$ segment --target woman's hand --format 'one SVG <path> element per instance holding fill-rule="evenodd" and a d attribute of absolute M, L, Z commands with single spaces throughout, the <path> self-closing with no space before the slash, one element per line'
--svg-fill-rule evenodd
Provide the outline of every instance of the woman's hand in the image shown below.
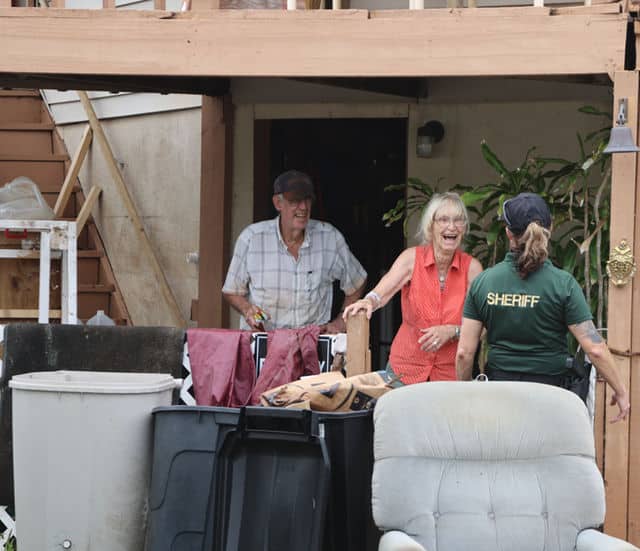
<path fill-rule="evenodd" d="M 353 316 L 360 312 L 364 311 L 366 313 L 367 319 L 371 319 L 371 316 L 374 309 L 373 301 L 367 298 L 363 298 L 353 303 L 346 307 L 343 313 L 342 318 L 346 322 L 348 317 Z"/>
<path fill-rule="evenodd" d="M 454 339 L 456 334 L 456 325 L 439 325 L 420 330 L 423 334 L 419 337 L 418 342 L 422 350 L 426 352 L 435 352 L 448 342 Z"/>

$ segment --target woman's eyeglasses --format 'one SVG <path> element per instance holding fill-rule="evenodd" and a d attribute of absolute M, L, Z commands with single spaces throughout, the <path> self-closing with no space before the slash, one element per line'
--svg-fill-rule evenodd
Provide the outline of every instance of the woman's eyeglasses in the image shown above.
<path fill-rule="evenodd" d="M 459 228 L 465 226 L 466 222 L 465 217 L 454 217 L 454 218 L 447 216 L 440 216 L 433 219 L 439 226 L 446 227 L 452 224 Z"/>

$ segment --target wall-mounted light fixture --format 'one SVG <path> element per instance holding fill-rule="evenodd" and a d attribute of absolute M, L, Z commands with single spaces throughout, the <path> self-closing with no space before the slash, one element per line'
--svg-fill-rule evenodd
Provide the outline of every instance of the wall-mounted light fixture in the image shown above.
<path fill-rule="evenodd" d="M 627 98 L 620 98 L 618 108 L 618 115 L 616 121 L 616 125 L 611 129 L 610 140 L 603 152 L 608 154 L 615 153 L 638 152 L 640 148 L 635 144 L 631 130 L 626 124 L 627 120 Z"/>
<path fill-rule="evenodd" d="M 418 128 L 417 134 L 416 151 L 416 155 L 419 157 L 430 157 L 432 153 L 433 144 L 441 141 L 444 135 L 444 126 L 438 121 L 432 120 L 427 122 L 422 126 Z"/>

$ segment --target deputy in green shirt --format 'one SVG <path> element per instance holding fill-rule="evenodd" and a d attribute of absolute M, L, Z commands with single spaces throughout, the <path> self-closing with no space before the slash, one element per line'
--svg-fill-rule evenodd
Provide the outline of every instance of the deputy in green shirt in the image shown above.
<path fill-rule="evenodd" d="M 486 373 L 490 380 L 515 380 L 545 383 L 563 387 L 567 379 L 567 331 L 571 331 L 587 354 L 600 374 L 614 390 L 614 399 L 620 410 L 617 420 L 625 418 L 629 410 L 629 398 L 607 346 L 594 327 L 591 313 L 580 287 L 572 275 L 553 266 L 548 259 L 548 244 L 551 226 L 551 214 L 544 200 L 534 193 L 523 193 L 505 202 L 503 209 L 510 249 L 503 262 L 481 273 L 473 282 L 465 302 L 461 332 L 456 359 L 457 376 L 461 380 L 471 379 L 473 359 L 483 328 L 486 328 L 489 348 Z"/>

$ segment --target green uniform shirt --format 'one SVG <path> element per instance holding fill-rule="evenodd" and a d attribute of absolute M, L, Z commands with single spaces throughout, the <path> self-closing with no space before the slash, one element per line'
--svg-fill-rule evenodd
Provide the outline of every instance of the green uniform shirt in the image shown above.
<path fill-rule="evenodd" d="M 567 347 L 567 326 L 593 319 L 580 287 L 572 275 L 556 267 L 548 260 L 535 272 L 528 275 L 527 279 L 521 279 L 516 271 L 513 254 L 508 252 L 504 261 L 483 272 L 473 281 L 465 302 L 463 317 L 483 322 L 486 328 L 489 347 L 488 367 L 502 370 L 552 375 L 562 374 L 566 371 Z"/>

